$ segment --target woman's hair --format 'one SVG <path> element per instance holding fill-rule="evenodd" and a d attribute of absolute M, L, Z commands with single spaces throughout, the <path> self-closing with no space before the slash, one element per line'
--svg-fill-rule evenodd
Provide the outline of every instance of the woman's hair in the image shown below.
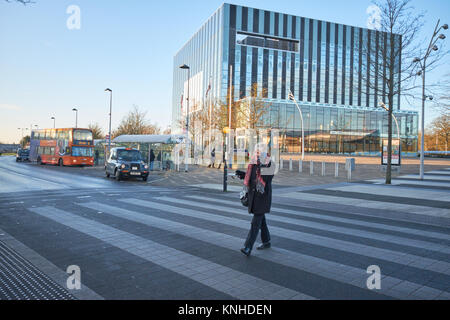
<path fill-rule="evenodd" d="M 270 160 L 270 155 L 268 151 L 268 147 L 266 143 L 260 142 L 255 145 L 250 161 L 251 164 L 256 164 L 257 162 L 258 157 L 261 163 L 262 164 L 266 164 L 271 161 Z"/>

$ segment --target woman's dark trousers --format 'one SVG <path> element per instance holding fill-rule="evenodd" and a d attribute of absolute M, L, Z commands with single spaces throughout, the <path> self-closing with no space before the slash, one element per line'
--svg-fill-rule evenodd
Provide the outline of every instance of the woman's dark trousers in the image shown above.
<path fill-rule="evenodd" d="M 251 228 L 248 235 L 247 239 L 245 243 L 245 247 L 250 249 L 251 250 L 252 250 L 260 229 L 261 229 L 261 237 L 262 243 L 266 244 L 270 242 L 270 234 L 267 225 L 266 221 L 265 214 L 261 215 L 254 215 L 251 225 Z"/>

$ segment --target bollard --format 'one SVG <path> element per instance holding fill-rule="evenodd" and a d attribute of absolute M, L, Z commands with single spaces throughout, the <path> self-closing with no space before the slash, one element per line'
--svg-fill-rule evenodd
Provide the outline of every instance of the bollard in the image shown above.
<path fill-rule="evenodd" d="M 339 176 L 339 163 L 337 162 L 335 162 L 335 178 L 338 178 Z"/>
<path fill-rule="evenodd" d="M 299 173 L 302 173 L 303 171 L 303 161 L 301 160 L 299 160 Z"/>
<path fill-rule="evenodd" d="M 280 159 L 280 169 L 283 170 L 284 160 L 282 159 Z"/>
<path fill-rule="evenodd" d="M 325 162 L 322 162 L 322 176 L 325 176 L 326 165 Z"/>
<path fill-rule="evenodd" d="M 314 173 L 314 162 L 312 161 L 310 161 L 310 175 L 313 175 Z"/>
<path fill-rule="evenodd" d="M 293 171 L 293 166 L 292 157 L 289 161 L 289 171 Z"/>
<path fill-rule="evenodd" d="M 346 165 L 347 175 L 348 181 L 351 181 L 352 177 L 352 171 L 355 170 L 355 159 L 353 158 L 347 158 L 346 161 Z"/>

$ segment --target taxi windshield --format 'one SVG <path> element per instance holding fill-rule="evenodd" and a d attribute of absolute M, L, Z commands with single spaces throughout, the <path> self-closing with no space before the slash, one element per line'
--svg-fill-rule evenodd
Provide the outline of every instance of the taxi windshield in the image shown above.
<path fill-rule="evenodd" d="M 130 161 L 141 161 L 142 159 L 141 154 L 139 151 L 135 150 L 118 150 L 118 158 L 119 160 Z"/>

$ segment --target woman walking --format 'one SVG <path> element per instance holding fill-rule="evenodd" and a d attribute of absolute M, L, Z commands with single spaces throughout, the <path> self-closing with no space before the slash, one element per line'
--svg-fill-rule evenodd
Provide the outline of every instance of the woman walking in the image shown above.
<path fill-rule="evenodd" d="M 258 144 L 246 172 L 244 180 L 244 186 L 248 193 L 248 212 L 253 215 L 251 227 L 244 246 L 240 251 L 247 256 L 250 256 L 252 250 L 260 229 L 262 244 L 256 248 L 260 250 L 271 248 L 271 239 L 269 230 L 267 224 L 265 214 L 270 213 L 272 198 L 272 180 L 274 175 L 271 166 L 272 165 L 269 154 L 265 152 L 266 144 Z"/>

